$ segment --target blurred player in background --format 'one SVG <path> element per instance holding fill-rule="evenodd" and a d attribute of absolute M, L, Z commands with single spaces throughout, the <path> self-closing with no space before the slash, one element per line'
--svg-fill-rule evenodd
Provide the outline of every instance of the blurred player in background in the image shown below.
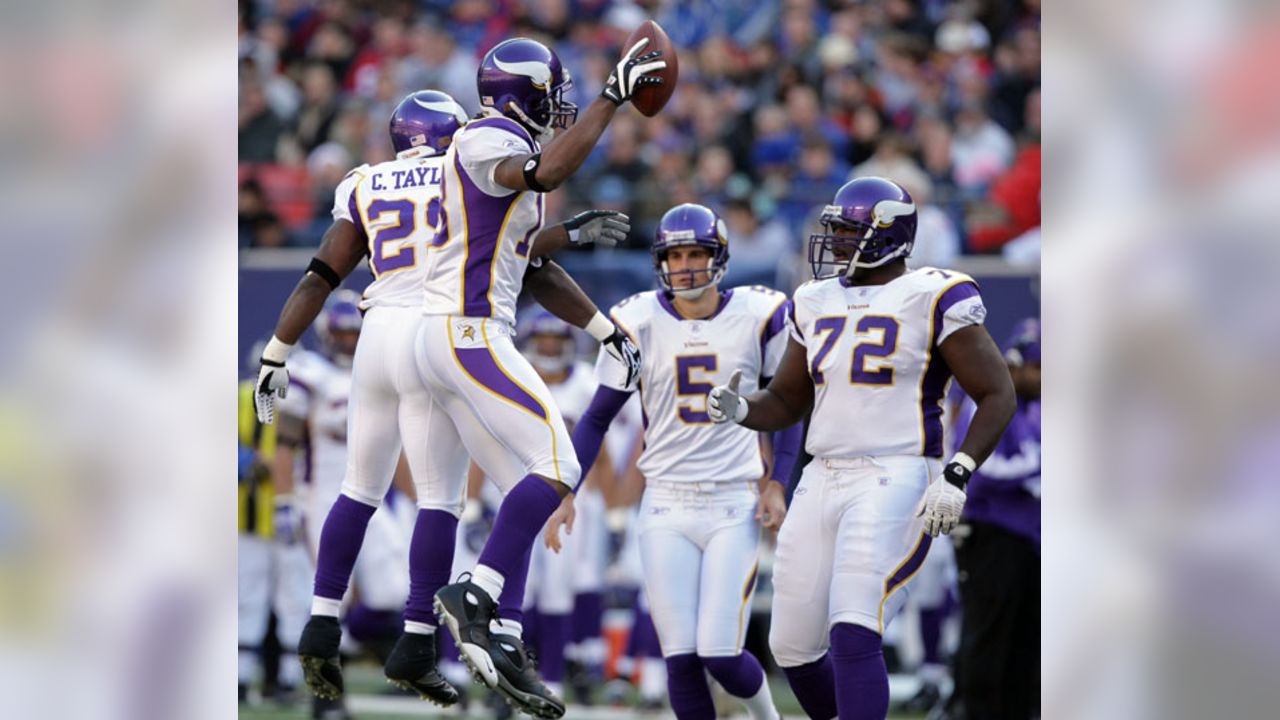
<path fill-rule="evenodd" d="M 963 604 L 961 643 L 957 659 L 955 701 L 949 704 L 954 718 L 1025 720 L 1040 715 L 1040 493 L 1041 471 L 1040 375 L 1040 321 L 1029 318 L 1020 323 L 1004 354 L 1017 396 L 1017 411 L 992 455 L 974 472 L 960 525 L 955 533 L 957 558 L 963 579 L 960 584 Z M 974 408 L 969 402 L 958 416 L 957 428 L 960 433 L 970 424 Z"/>
<path fill-rule="evenodd" d="M 492 641 L 490 634 L 502 601 L 507 613 L 519 612 L 530 549 L 547 519 L 578 483 L 581 474 L 563 419 L 545 384 L 512 343 L 516 301 L 530 265 L 531 239 L 542 225 L 545 196 L 578 170 L 619 108 L 639 86 L 661 81 L 646 76 L 666 66 L 656 51 L 640 56 L 641 42 L 620 59 L 603 92 L 576 123 L 578 108 L 565 97 L 573 81 L 554 51 L 533 40 L 518 38 L 499 43 L 482 58 L 477 85 L 483 113 L 456 134 L 445 156 L 443 190 L 446 228 L 433 243 L 426 280 L 426 317 L 419 330 L 419 367 L 433 399 L 428 441 L 431 474 L 451 479 L 466 469 L 467 453 L 508 492 L 475 569 L 468 578 L 439 590 L 433 605 L 479 680 L 507 695 L 519 708 L 539 716 L 558 717 L 564 714 L 564 703 L 545 687 L 525 654 L 519 624 L 505 615 Z M 598 310 L 577 321 L 540 300 L 544 307 L 584 329 L 635 374 L 639 351 Z M 629 230 L 625 215 L 602 219 L 607 230 Z M 427 600 L 415 583 L 408 604 L 413 611 Z M 569 230 L 559 241 L 580 243 L 586 234 Z M 444 500 L 456 504 L 460 486 L 444 489 Z M 542 147 L 562 127 L 554 142 Z"/>
<path fill-rule="evenodd" d="M 573 437 L 581 464 L 593 463 L 608 425 L 638 386 L 648 423 L 639 468 L 646 482 L 640 513 L 640 541 L 646 593 L 668 671 L 667 680 L 672 707 L 682 720 L 716 715 L 705 672 L 745 704 L 754 719 L 778 718 L 760 662 L 744 648 L 747 608 L 755 587 L 761 526 L 777 529 L 786 513 L 785 488 L 800 441 L 798 425 L 778 442 L 780 460 L 769 474 L 757 434 L 736 426 L 714 425 L 705 410 L 706 393 L 733 368 L 746 369 L 751 387 L 775 374 L 786 343 L 785 320 L 789 306 L 785 294 L 760 286 L 720 290 L 718 284 L 727 269 L 729 242 L 724 222 L 706 206 L 685 203 L 668 211 L 661 220 L 653 246 L 655 272 L 662 290 L 635 294 L 612 308 L 611 316 L 640 346 L 643 359 L 638 383 L 612 358 L 602 353 L 596 369 L 600 387 Z M 574 506 L 568 499 L 547 526 L 547 543 L 558 548 L 560 523 L 572 529 Z"/>
<path fill-rule="evenodd" d="M 305 621 L 307 585 L 311 570 L 306 551 L 297 541 L 297 528 L 287 502 L 278 528 L 273 521 L 274 507 L 271 467 L 277 449 L 276 426 L 260 424 L 255 417 L 253 397 L 255 384 L 254 380 L 244 380 L 239 388 L 238 571 L 239 693 L 241 702 L 245 701 L 253 684 L 262 680 L 261 646 L 273 609 L 277 617 L 276 633 L 281 649 L 277 698 L 286 701 L 302 681 L 302 670 L 296 654 L 296 635 Z"/>
<path fill-rule="evenodd" d="M 532 638 L 542 675 L 552 692 L 562 695 L 567 647 L 570 640 L 572 615 L 576 598 L 577 564 L 590 549 L 582 547 L 593 540 L 581 533 L 568 541 L 562 553 L 554 553 L 541 543 L 535 544 L 532 551 L 524 604 L 527 618 L 531 613 L 534 622 L 526 624 L 525 638 Z M 529 316 L 523 331 L 523 353 L 548 387 L 570 431 L 590 404 L 595 388 L 592 366 L 577 359 L 577 346 L 571 326 L 541 309 Z M 584 476 L 582 487 L 612 486 L 612 462 L 605 452 Z M 603 512 L 590 511 L 602 526 Z M 575 494 L 575 503 L 584 501 Z"/>
<path fill-rule="evenodd" d="M 462 484 L 466 468 L 434 465 L 428 443 L 442 419 L 419 375 L 415 342 L 422 316 L 423 284 L 440 242 L 448 237 L 441 184 L 447 167 L 443 153 L 467 118 L 459 105 L 444 93 L 427 90 L 407 95 L 393 111 L 388 129 L 397 159 L 374 166 L 363 165 L 350 172 L 335 190 L 334 220 L 308 270 L 286 302 L 275 331 L 262 356 L 256 399 L 261 421 L 272 422 L 275 396 L 285 399 L 290 381 L 286 361 L 294 344 L 319 313 L 327 297 L 366 255 L 374 277 L 359 305 L 366 313 L 360 342 L 355 349 L 347 423 L 351 450 L 339 496 L 328 513 L 319 537 L 311 615 L 298 646 L 309 687 L 320 697 L 337 698 L 344 691 L 338 652 L 342 634 L 337 617 L 370 520 L 389 489 L 404 440 L 407 461 L 417 487 L 418 513 L 410 556 L 410 603 L 405 612 L 405 631 L 385 663 L 388 680 L 442 706 L 457 702 L 457 693 L 435 669 L 434 621 L 429 594 L 448 580 L 461 491 L 448 490 Z M 586 243 L 622 236 L 615 213 L 589 212 L 536 234 L 533 226 L 524 238 L 533 244 L 532 257 L 572 242 Z M 527 282 L 535 298 L 584 325 L 598 310 L 556 264 L 545 261 Z M 413 602 L 414 588 L 427 599 Z"/>
<path fill-rule="evenodd" d="M 805 468 L 778 539 L 770 645 L 803 708 L 812 718 L 883 719 L 888 715 L 889 688 L 880 635 L 904 602 L 905 586 L 922 563 L 932 536 L 951 530 L 959 519 L 970 474 L 991 453 L 1015 408 L 1014 391 L 999 350 L 981 324 L 986 312 L 975 282 L 965 274 L 928 268 L 907 271 L 906 260 L 914 243 L 917 215 L 911 196 L 897 184 L 882 178 L 862 177 L 844 184 L 820 216 L 825 232 L 810 237 L 810 259 L 816 279 L 796 290 L 789 327 L 791 338 L 777 374 L 767 388 L 747 395 L 739 390 L 741 372 L 711 391 L 707 403 L 710 419 L 768 432 L 790 426 L 812 411 L 805 450 L 814 458 Z M 952 374 L 976 403 L 976 414 L 958 450 L 943 467 L 942 399 Z"/>

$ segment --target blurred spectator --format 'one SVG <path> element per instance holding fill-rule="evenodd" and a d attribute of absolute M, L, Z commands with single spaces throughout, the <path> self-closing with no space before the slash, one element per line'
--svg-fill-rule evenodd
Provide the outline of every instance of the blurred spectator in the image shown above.
<path fill-rule="evenodd" d="M 263 88 L 257 79 L 242 73 L 239 97 L 239 128 L 238 132 L 239 160 L 249 162 L 269 162 L 275 159 L 276 146 L 283 129 L 283 125 L 280 120 L 268 106 Z"/>
<path fill-rule="evenodd" d="M 966 104 L 957 113 L 955 119 L 955 133 L 951 141 L 952 149 L 953 176 L 959 187 L 967 189 L 984 189 L 990 182 L 1011 164 L 1015 150 L 1015 145 L 1009 133 L 989 118 L 981 104 Z"/>
<path fill-rule="evenodd" d="M 309 152 L 319 145 L 327 141 L 330 130 L 338 111 L 337 94 L 337 85 L 333 71 L 329 65 L 317 61 L 305 66 L 302 78 L 303 102 L 292 128 L 293 134 L 303 150 Z"/>
<path fill-rule="evenodd" d="M 783 221 L 793 225 L 799 224 L 812 207 L 829 203 L 835 193 L 847 179 L 849 172 L 847 165 L 836 159 L 829 144 L 821 136 L 809 135 L 803 141 L 799 155 L 798 171 L 794 173 L 787 193 L 779 202 L 779 212 Z"/>
<path fill-rule="evenodd" d="M 238 195 L 238 245 L 243 248 L 256 245 L 255 238 L 257 224 L 261 219 L 275 216 L 268 207 L 266 197 L 260 185 L 256 180 L 248 179 L 240 185 Z"/>
<path fill-rule="evenodd" d="M 435 22 L 418 22 L 410 31 L 408 37 L 409 54 L 397 63 L 397 78 L 401 96 L 420 89 L 435 89 L 448 93 L 467 110 L 468 114 L 473 114 L 479 110 L 479 100 L 476 90 L 476 60 L 458 46 L 450 33 L 443 31 Z"/>
<path fill-rule="evenodd" d="M 806 86 L 796 86 L 787 91 L 786 104 L 787 119 L 793 132 L 801 136 L 810 135 L 817 135 L 829 144 L 831 152 L 840 157 L 845 157 L 848 143 L 848 137 L 834 120 L 823 114 L 818 95 L 814 88 Z"/>
<path fill-rule="evenodd" d="M 918 163 L 911 157 L 909 142 L 902 134 L 890 131 L 883 134 L 878 143 L 875 152 L 869 160 L 854 168 L 848 179 L 867 176 L 877 176 L 890 179 L 905 187 L 920 189 L 932 196 L 932 183 Z"/>
<path fill-rule="evenodd" d="M 798 254 L 801 243 L 793 237 L 785 224 L 777 220 L 760 221 L 748 198 L 730 199 L 724 206 L 723 217 L 730 235 L 731 272 L 760 273 L 772 267 L 776 270 L 790 264 L 789 257 Z"/>
<path fill-rule="evenodd" d="M 404 22 L 398 18 L 385 16 L 379 18 L 373 25 L 372 41 L 359 50 L 352 62 L 347 78 L 346 86 L 357 95 L 367 97 L 375 94 L 380 72 L 384 67 L 392 67 L 407 53 L 407 43 Z"/>
<path fill-rule="evenodd" d="M 967 219 L 970 227 L 969 248 L 975 252 L 989 252 L 999 249 L 1004 243 L 1040 225 L 1041 217 L 1041 165 L 1039 131 L 1040 113 L 1039 90 L 1028 95 L 1024 116 L 1026 129 L 1023 143 L 1012 166 L 992 184 L 984 202 L 974 207 Z M 1038 234 L 1034 239 L 1038 246 Z"/>

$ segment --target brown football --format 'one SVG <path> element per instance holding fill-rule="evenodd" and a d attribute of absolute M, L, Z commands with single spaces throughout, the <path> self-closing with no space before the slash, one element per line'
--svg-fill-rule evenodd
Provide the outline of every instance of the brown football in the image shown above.
<path fill-rule="evenodd" d="M 632 105 L 642 114 L 648 117 L 652 117 L 662 110 L 673 94 L 678 80 L 678 58 L 671 42 L 664 30 L 654 21 L 648 20 L 633 32 L 626 41 L 623 47 L 624 53 L 643 38 L 648 38 L 649 42 L 638 54 L 643 55 L 657 50 L 662 52 L 661 59 L 666 61 L 666 67 L 649 75 L 664 80 L 661 84 L 643 86 L 636 90 L 631 99 Z"/>

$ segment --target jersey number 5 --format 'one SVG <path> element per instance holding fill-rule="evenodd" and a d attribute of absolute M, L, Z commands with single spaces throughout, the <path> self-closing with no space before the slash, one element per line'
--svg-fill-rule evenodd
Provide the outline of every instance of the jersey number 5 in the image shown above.
<path fill-rule="evenodd" d="M 896 351 L 900 324 L 894 317 L 869 315 L 861 317 L 855 327 L 855 334 L 866 339 L 854 345 L 851 364 L 850 379 L 851 384 L 874 385 L 889 385 L 893 383 L 894 371 L 892 366 L 878 364 L 871 368 L 866 367 L 869 359 L 888 360 Z M 817 320 L 814 326 L 814 334 L 829 333 L 814 357 L 809 370 L 816 386 L 826 383 L 824 375 L 819 369 L 822 362 L 835 346 L 846 326 L 846 317 L 824 317 Z"/>
<path fill-rule="evenodd" d="M 415 267 L 417 260 L 414 245 L 401 242 L 412 235 L 417 227 L 417 207 L 413 201 L 406 199 L 389 200 L 377 199 L 370 203 L 367 210 L 368 224 L 372 234 L 370 238 L 370 257 L 375 277 L 390 272 Z M 425 206 L 424 226 L 434 235 L 440 223 L 441 202 L 439 197 L 434 197 Z"/>
<path fill-rule="evenodd" d="M 714 387 L 713 383 L 708 381 L 695 381 L 692 374 L 696 370 L 715 372 L 718 366 L 717 356 L 713 355 L 676 356 L 676 393 L 680 401 L 686 396 L 693 396 L 701 400 L 703 409 L 696 410 L 683 402 L 679 402 L 677 410 L 679 418 L 686 424 L 709 424 L 711 420 L 705 409 L 705 398 Z"/>

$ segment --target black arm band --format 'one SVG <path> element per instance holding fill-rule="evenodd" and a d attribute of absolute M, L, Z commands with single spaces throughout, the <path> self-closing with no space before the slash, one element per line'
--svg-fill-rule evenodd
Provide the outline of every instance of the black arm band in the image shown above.
<path fill-rule="evenodd" d="M 539 183 L 536 177 L 536 171 L 540 165 L 541 158 L 541 154 L 537 153 L 530 156 L 525 162 L 523 169 L 523 176 L 527 185 L 530 189 L 540 193 L 545 193 L 550 191 L 551 189 Z"/>
<path fill-rule="evenodd" d="M 312 258 L 306 272 L 313 272 L 324 280 L 330 286 L 331 290 L 337 289 L 341 283 L 341 279 L 337 272 L 325 262 L 317 258 Z"/>

